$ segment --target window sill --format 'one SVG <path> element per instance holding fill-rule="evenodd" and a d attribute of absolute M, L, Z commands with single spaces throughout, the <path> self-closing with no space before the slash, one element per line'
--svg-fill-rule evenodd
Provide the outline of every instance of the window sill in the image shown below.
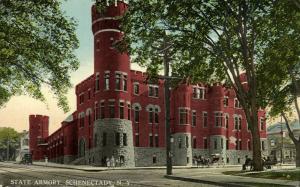
<path fill-rule="evenodd" d="M 208 100 L 205 98 L 194 98 L 194 97 L 191 99 L 198 100 Z"/>
<path fill-rule="evenodd" d="M 156 96 L 149 96 L 148 94 L 148 97 L 157 99 L 158 98 L 160 97 Z"/>
<path fill-rule="evenodd" d="M 128 93 L 127 89 L 125 92 L 125 90 L 121 90 L 115 89 L 114 91 L 122 92 L 127 93 Z"/>

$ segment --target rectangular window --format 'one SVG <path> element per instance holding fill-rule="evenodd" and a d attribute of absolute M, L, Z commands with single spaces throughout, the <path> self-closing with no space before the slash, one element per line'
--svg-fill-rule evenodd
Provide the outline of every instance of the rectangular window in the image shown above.
<path fill-rule="evenodd" d="M 88 93 L 88 100 L 92 99 L 91 98 L 91 90 L 89 88 Z"/>
<path fill-rule="evenodd" d="M 103 135 L 103 142 L 102 140 L 103 146 L 105 146 L 107 145 L 107 133 L 104 132 Z"/>
<path fill-rule="evenodd" d="M 135 137 L 135 146 L 138 147 L 139 147 L 139 134 L 136 134 Z"/>
<path fill-rule="evenodd" d="M 194 126 L 195 128 L 196 124 L 196 111 L 192 111 L 192 126 Z"/>
<path fill-rule="evenodd" d="M 197 89 L 195 86 L 193 89 L 193 98 L 196 99 L 198 98 Z"/>
<path fill-rule="evenodd" d="M 185 138 L 186 148 L 190 147 L 189 146 L 189 139 L 187 135 Z"/>
<path fill-rule="evenodd" d="M 113 101 L 109 101 L 109 117 L 111 118 L 115 118 L 115 102 Z"/>
<path fill-rule="evenodd" d="M 155 146 L 158 147 L 159 147 L 159 138 L 157 134 L 155 136 Z"/>
<path fill-rule="evenodd" d="M 193 137 L 193 148 L 196 149 L 197 145 L 197 141 L 196 137 Z"/>
<path fill-rule="evenodd" d="M 151 108 L 150 107 L 148 117 L 149 121 L 147 122 L 152 123 L 153 123 L 153 109 Z"/>
<path fill-rule="evenodd" d="M 226 148 L 228 151 L 229 147 L 229 140 L 226 140 Z"/>
<path fill-rule="evenodd" d="M 247 143 L 248 150 L 251 150 L 251 141 L 249 139 Z"/>
<path fill-rule="evenodd" d="M 84 93 L 83 93 L 79 95 L 79 104 L 83 104 L 84 102 Z"/>
<path fill-rule="evenodd" d="M 208 149 L 208 141 L 206 137 L 203 138 L 204 149 Z"/>
<path fill-rule="evenodd" d="M 224 141 L 223 143 L 223 138 L 221 138 L 221 149 L 225 148 L 224 147 L 223 145 Z"/>
<path fill-rule="evenodd" d="M 127 106 L 127 119 L 130 120 L 131 118 L 131 105 L 129 103 Z"/>
<path fill-rule="evenodd" d="M 228 128 L 229 124 L 229 115 L 227 114 L 225 114 L 225 128 Z"/>
<path fill-rule="evenodd" d="M 157 159 L 156 155 L 153 155 L 153 161 L 152 159 L 154 165 L 155 164 L 157 163 Z"/>
<path fill-rule="evenodd" d="M 208 116 L 207 112 L 203 112 L 203 127 L 207 127 L 208 125 Z"/>
<path fill-rule="evenodd" d="M 157 125 L 159 122 L 159 117 L 158 110 L 159 109 L 155 108 L 154 119 L 154 121 Z"/>
<path fill-rule="evenodd" d="M 149 146 L 152 147 L 153 147 L 153 137 L 151 133 L 149 136 Z"/>
<path fill-rule="evenodd" d="M 134 89 L 134 94 L 137 95 L 139 94 L 139 84 L 136 83 L 133 85 Z"/>
<path fill-rule="evenodd" d="M 235 116 L 234 119 L 234 129 L 237 130 L 238 130 L 239 122 L 239 117 Z"/>
<path fill-rule="evenodd" d="M 115 89 L 117 90 L 121 90 L 121 74 L 120 73 L 116 73 L 115 76 L 115 82 L 116 80 L 115 85 Z"/>
<path fill-rule="evenodd" d="M 263 141 L 261 141 L 261 147 L 264 152 L 265 149 L 265 142 Z"/>
<path fill-rule="evenodd" d="M 242 150 L 242 142 L 243 141 L 239 140 L 239 150 Z"/>
<path fill-rule="evenodd" d="M 180 124 L 188 124 L 188 115 L 187 117 L 188 113 L 188 110 L 186 109 L 179 109 L 179 120 Z"/>
<path fill-rule="evenodd" d="M 123 91 L 127 91 L 127 76 L 125 75 L 123 75 Z"/>
<path fill-rule="evenodd" d="M 158 97 L 159 91 L 158 87 L 155 87 L 154 92 L 155 90 L 154 95 L 156 97 Z"/>
<path fill-rule="evenodd" d="M 242 128 L 242 119 L 243 118 L 239 117 L 239 130 L 243 129 Z"/>
<path fill-rule="evenodd" d="M 99 119 L 99 111 L 100 113 L 99 109 L 100 111 L 99 104 L 97 103 L 95 103 L 94 116 L 95 121 L 96 120 Z"/>
<path fill-rule="evenodd" d="M 104 88 L 105 90 L 109 90 L 109 80 L 110 76 L 109 73 L 105 73 L 104 78 L 104 85 L 105 83 Z"/>
<path fill-rule="evenodd" d="M 182 140 L 179 136 L 178 141 L 178 148 L 181 149 L 182 147 Z"/>
<path fill-rule="evenodd" d="M 228 102 L 229 100 L 227 96 L 225 96 L 223 102 L 224 107 L 228 107 Z"/>
<path fill-rule="evenodd" d="M 116 146 L 120 146 L 120 133 L 115 133 L 115 144 Z"/>
<path fill-rule="evenodd" d="M 150 86 L 149 87 L 149 96 L 152 96 L 153 98 L 154 94 L 154 87 Z"/>
<path fill-rule="evenodd" d="M 105 118 L 105 104 L 103 100 L 100 105 L 100 118 L 103 119 Z"/>
<path fill-rule="evenodd" d="M 119 106 L 119 115 L 120 119 L 124 119 L 124 102 L 120 101 Z"/>
<path fill-rule="evenodd" d="M 123 146 L 127 146 L 127 134 L 125 133 L 123 133 Z"/>
<path fill-rule="evenodd" d="M 148 96 L 153 97 L 158 97 L 158 90 L 159 92 L 158 86 L 149 85 L 149 92 Z"/>
<path fill-rule="evenodd" d="M 99 74 L 96 75 L 95 86 L 95 90 L 98 91 L 99 91 L 100 87 L 99 78 Z"/>
<path fill-rule="evenodd" d="M 139 112 L 138 108 L 135 108 L 134 113 L 134 121 L 138 123 L 139 121 Z"/>
<path fill-rule="evenodd" d="M 237 151 L 239 147 L 238 143 L 239 145 L 239 141 L 237 140 L 236 140 L 236 149 Z"/>
<path fill-rule="evenodd" d="M 84 127 L 84 115 L 81 115 L 80 120 L 80 127 Z"/>
<path fill-rule="evenodd" d="M 264 119 L 262 118 L 260 118 L 260 130 L 264 130 Z"/>
<path fill-rule="evenodd" d="M 222 125 L 222 119 L 223 118 L 222 114 L 223 116 L 222 112 L 215 112 L 215 126 L 217 127 L 221 127 Z"/>
<path fill-rule="evenodd" d="M 215 138 L 214 143 L 214 149 L 217 149 L 218 148 L 217 144 L 217 140 Z"/>
<path fill-rule="evenodd" d="M 91 113 L 89 113 L 88 116 L 88 126 L 91 126 L 92 121 L 91 118 Z"/>
<path fill-rule="evenodd" d="M 194 87 L 193 90 L 193 98 L 196 99 L 205 99 L 205 88 L 201 87 Z"/>

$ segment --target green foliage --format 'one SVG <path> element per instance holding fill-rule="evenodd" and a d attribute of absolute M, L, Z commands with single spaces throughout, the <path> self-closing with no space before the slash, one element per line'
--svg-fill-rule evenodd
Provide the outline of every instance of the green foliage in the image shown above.
<path fill-rule="evenodd" d="M 182 77 L 190 77 L 191 82 L 221 82 L 228 83 L 234 89 L 243 108 L 252 133 L 253 141 L 253 155 L 255 162 L 255 170 L 261 170 L 263 166 L 258 166 L 260 162 L 259 132 L 257 118 L 258 109 L 266 107 L 274 102 L 274 96 L 282 97 L 276 91 L 281 89 L 289 82 L 287 73 L 299 60 L 300 19 L 299 8 L 294 1 L 262 0 L 235 0 L 231 1 L 221 0 L 191 0 L 187 1 L 177 0 L 147 0 L 130 1 L 129 11 L 122 19 L 122 29 L 126 34 L 120 45 L 124 47 L 123 50 L 128 50 L 132 56 L 136 57 L 135 62 L 152 66 L 156 64 L 161 65 L 163 56 L 158 52 L 164 48 L 166 39 L 171 46 L 169 56 L 172 61 L 172 74 Z M 247 82 L 246 88 L 239 77 L 242 72 L 246 74 Z M 285 98 L 282 103 L 288 102 L 289 98 Z"/>
<path fill-rule="evenodd" d="M 46 101 L 41 90 L 42 85 L 47 85 L 57 99 L 59 107 L 63 109 L 65 112 L 69 110 L 65 94 L 71 86 L 70 79 L 70 72 L 76 70 L 79 65 L 78 61 L 73 52 L 78 46 L 78 41 L 74 31 L 76 25 L 74 20 L 66 17 L 61 10 L 60 3 L 56 0 L 25 0 L 21 1 L 9 0 L 2 0 L 0 3 L 0 87 L 0 106 L 3 106 L 12 96 L 22 94 L 27 94 L 36 99 Z"/>
<path fill-rule="evenodd" d="M 6 147 L 8 139 L 11 143 L 12 144 L 18 144 L 19 138 L 20 138 L 20 134 L 14 129 L 10 127 L 0 127 L 0 148 Z"/>

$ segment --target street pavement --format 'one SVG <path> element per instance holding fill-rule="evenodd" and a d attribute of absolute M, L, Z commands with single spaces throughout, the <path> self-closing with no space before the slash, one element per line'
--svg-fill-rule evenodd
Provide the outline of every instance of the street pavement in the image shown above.
<path fill-rule="evenodd" d="M 34 165 L 22 165 L 10 163 L 0 163 L 0 185 L 7 186 L 79 186 L 140 186 L 157 187 L 161 186 L 188 187 L 194 187 L 229 186 L 267 186 L 300 186 L 300 181 L 298 182 L 285 180 L 279 180 L 261 179 L 246 177 L 224 175 L 222 172 L 227 171 L 236 171 L 241 169 L 241 166 L 235 166 L 216 168 L 217 167 L 205 168 L 175 167 L 172 176 L 165 176 L 165 167 L 129 168 L 130 169 L 121 168 L 109 168 L 85 166 L 74 166 L 48 163 L 47 165 L 44 163 L 34 163 Z M 32 183 L 30 185 L 22 184 L 17 180 L 28 180 Z M 282 166 L 279 168 L 274 169 L 283 169 L 294 168 L 294 166 Z M 42 181 L 43 185 L 34 182 Z"/>
<path fill-rule="evenodd" d="M 143 187 L 141 186 L 150 187 L 199 187 L 213 187 L 219 185 L 212 185 L 202 184 L 194 182 L 173 180 L 174 179 L 168 179 L 164 177 L 165 173 L 165 169 L 159 169 L 119 170 L 86 171 L 75 169 L 70 169 L 53 167 L 49 167 L 33 165 L 23 165 L 8 163 L 0 163 L 0 186 L 32 186 L 81 186 L 124 186 Z"/>

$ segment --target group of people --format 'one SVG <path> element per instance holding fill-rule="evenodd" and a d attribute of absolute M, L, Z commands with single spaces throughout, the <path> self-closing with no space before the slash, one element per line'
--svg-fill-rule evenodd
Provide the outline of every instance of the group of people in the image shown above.
<path fill-rule="evenodd" d="M 124 162 L 121 158 L 115 159 L 113 155 L 111 158 L 107 157 L 102 159 L 102 165 L 103 165 L 109 168 L 114 167 L 120 167 L 122 166 Z"/>
<path fill-rule="evenodd" d="M 195 155 L 193 158 L 193 163 L 197 165 L 198 168 L 201 164 L 203 166 L 207 165 L 205 166 L 209 167 L 210 159 L 211 158 L 206 158 L 201 155 L 197 156 Z"/>
<path fill-rule="evenodd" d="M 215 155 L 212 155 L 212 158 L 206 158 L 201 155 L 197 156 L 195 155 L 193 158 L 193 162 L 197 167 L 201 166 L 205 166 L 209 167 L 210 164 L 218 163 L 218 167 L 220 165 L 225 165 L 223 157 L 221 157 L 221 158 Z"/>
<path fill-rule="evenodd" d="M 269 156 L 267 158 L 265 157 L 262 158 L 262 163 L 263 167 L 265 167 L 267 169 L 271 169 L 271 166 L 275 164 L 276 164 L 276 160 L 274 161 L 271 160 Z M 248 157 L 248 155 L 246 155 L 245 158 L 245 162 L 242 167 L 242 170 L 246 170 L 248 165 L 249 167 L 250 165 L 250 170 L 254 169 L 253 168 L 253 160 Z"/>

